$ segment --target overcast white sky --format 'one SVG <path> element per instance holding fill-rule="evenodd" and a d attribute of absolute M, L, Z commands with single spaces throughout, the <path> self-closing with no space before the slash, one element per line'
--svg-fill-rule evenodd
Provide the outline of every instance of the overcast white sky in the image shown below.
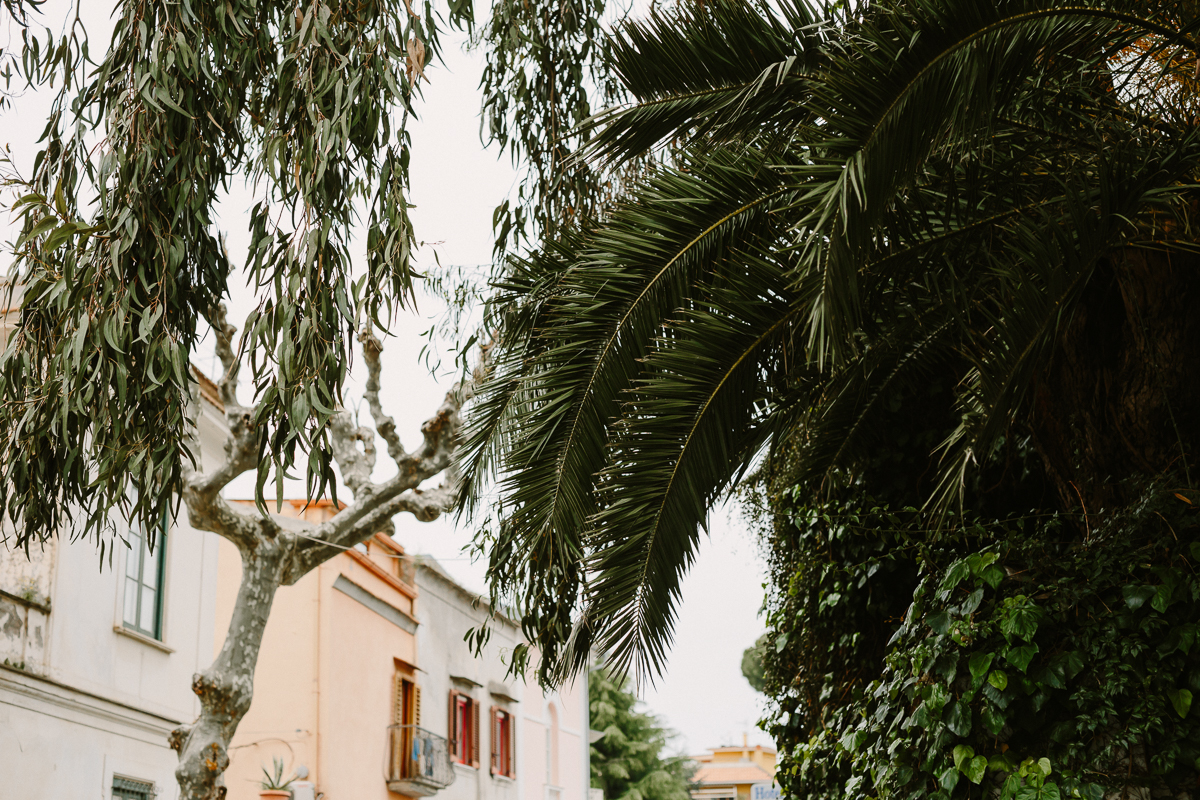
<path fill-rule="evenodd" d="M 717 745 L 739 743 L 746 733 L 751 743 L 772 744 L 756 726 L 763 704 L 739 672 L 742 653 L 764 629 L 758 615 L 766 572 L 754 538 L 725 508 L 717 510 L 695 564 L 683 584 L 683 600 L 666 678 L 642 694 L 647 708 L 678 734 L 673 749 L 694 753 Z M 409 122 L 413 137 L 412 183 L 413 219 L 418 239 L 426 243 L 417 254 L 421 267 L 432 265 L 435 250 L 442 264 L 480 265 L 491 261 L 491 212 L 513 187 L 514 174 L 509 161 L 483 149 L 479 139 L 479 80 L 484 62 L 480 55 L 463 53 L 461 38 L 446 37 L 446 65 L 432 65 L 418 122 Z M 437 303 L 426 299 L 417 312 L 394 327 L 395 338 L 385 342 L 382 396 L 385 409 L 396 418 L 399 432 L 408 447 L 416 444 L 420 423 L 435 410 L 450 381 L 440 384 L 418 362 L 422 333 L 438 315 Z M 410 552 L 432 553 L 461 583 L 477 591 L 483 588 L 484 564 L 472 562 L 462 551 L 472 532 L 456 528 L 449 519 L 423 524 L 404 514 L 396 519 L 398 540 Z M 0 117 L 0 144 L 10 145 L 14 162 L 27 174 L 36 150 L 34 140 L 44 124 L 46 98 L 28 94 Z M 250 194 L 235 190 L 220 204 L 219 216 L 236 261 L 245 251 Z M 88 0 L 82 3 L 94 53 L 109 40 L 111 2 Z M 236 324 L 256 302 L 248 289 L 230 298 L 230 320 Z M 68 3 L 50 0 L 42 23 L 57 28 Z M 195 361 L 210 374 L 216 372 L 209 342 Z M 250 496 L 254 485 L 247 475 L 229 491 L 232 496 Z M 0 242 L 13 240 L 9 214 L 0 212 Z M 9 249 L 6 245 L 0 266 L 7 269 Z M 1 28 L 0 41 L 13 40 Z M 356 381 L 366 377 L 356 370 Z"/>

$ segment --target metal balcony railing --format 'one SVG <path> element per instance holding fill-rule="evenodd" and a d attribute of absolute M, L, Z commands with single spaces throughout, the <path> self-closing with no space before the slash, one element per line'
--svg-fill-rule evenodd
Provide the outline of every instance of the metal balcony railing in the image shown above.
<path fill-rule="evenodd" d="M 431 732 L 413 725 L 393 725 L 388 728 L 388 765 L 387 782 L 389 790 L 414 797 L 427 797 L 450 785 L 456 779 L 447 740 Z"/>

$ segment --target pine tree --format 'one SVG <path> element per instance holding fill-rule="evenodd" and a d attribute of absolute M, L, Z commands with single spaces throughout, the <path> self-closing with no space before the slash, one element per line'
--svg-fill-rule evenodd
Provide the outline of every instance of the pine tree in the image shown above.
<path fill-rule="evenodd" d="M 605 800 L 689 800 L 688 787 L 692 769 L 687 758 L 680 756 L 662 757 L 662 751 L 667 744 L 668 734 L 653 716 L 636 710 L 637 698 L 624 688 L 625 680 L 614 680 L 603 667 L 590 672 L 589 691 L 591 726 L 605 735 L 591 747 L 591 786 L 603 790 Z"/>

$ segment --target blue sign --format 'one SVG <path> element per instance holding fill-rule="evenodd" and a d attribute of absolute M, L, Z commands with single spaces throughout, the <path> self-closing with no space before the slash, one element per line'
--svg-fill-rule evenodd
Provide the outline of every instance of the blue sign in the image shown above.
<path fill-rule="evenodd" d="M 763 782 L 752 784 L 751 789 L 750 800 L 780 800 L 781 794 L 780 786 L 772 782 Z"/>

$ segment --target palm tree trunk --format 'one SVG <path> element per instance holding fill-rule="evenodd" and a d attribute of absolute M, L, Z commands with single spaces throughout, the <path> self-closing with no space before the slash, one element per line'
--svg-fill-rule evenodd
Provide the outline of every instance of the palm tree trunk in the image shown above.
<path fill-rule="evenodd" d="M 1155 476 L 1171 470 L 1192 481 L 1200 419 L 1195 410 L 1200 397 L 1200 258 L 1127 247 L 1097 266 L 1097 274 L 1073 318 L 1062 321 L 1063 329 L 1057 353 L 1034 392 L 1033 435 L 1064 508 L 1080 509 L 1088 516 L 1123 504 L 1131 499 L 1127 478 Z"/>

